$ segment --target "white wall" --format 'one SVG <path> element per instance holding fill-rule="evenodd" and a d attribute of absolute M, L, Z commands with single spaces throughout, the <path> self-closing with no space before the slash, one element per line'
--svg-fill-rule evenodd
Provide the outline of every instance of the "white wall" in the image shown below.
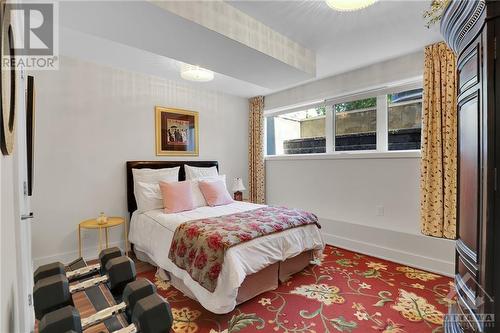
<path fill-rule="evenodd" d="M 419 234 L 419 224 L 414 222 L 419 220 L 419 178 L 414 176 L 419 172 L 419 158 L 410 157 L 389 159 L 383 158 L 349 158 L 314 160 L 273 160 L 267 162 L 267 173 L 271 176 L 267 178 L 268 200 L 274 203 L 289 203 L 294 206 L 304 205 L 304 199 L 307 198 L 307 207 L 323 218 L 354 223 L 358 224 L 408 233 Z M 384 216 L 377 216 L 377 210 L 379 206 L 384 206 Z M 280 172 L 280 177 L 272 177 L 276 172 Z M 293 182 L 287 181 L 294 178 Z M 280 188 L 279 192 L 274 189 Z"/>
<path fill-rule="evenodd" d="M 108 215 L 127 216 L 125 162 L 129 160 L 187 160 L 219 160 L 220 171 L 231 179 L 237 176 L 247 178 L 247 149 L 248 103 L 246 99 L 204 89 L 202 84 L 197 88 L 151 76 L 111 68 L 66 57 L 62 57 L 59 71 L 38 72 L 35 77 L 36 93 L 36 140 L 35 191 L 32 203 L 38 221 L 33 227 L 33 257 L 36 265 L 56 260 L 72 260 L 78 256 L 77 224 L 82 220 L 93 217 L 102 211 Z M 154 105 L 199 111 L 200 141 L 200 156 L 196 158 L 174 157 L 158 159 L 155 155 L 155 136 Z M 83 240 L 85 248 L 84 256 L 94 258 L 97 254 L 97 232 L 86 231 Z M 121 229 L 111 230 L 111 242 L 120 242 L 123 236 Z"/>
<path fill-rule="evenodd" d="M 323 227 L 323 233 L 327 242 L 338 246 L 449 275 L 454 273 L 454 241 L 423 236 L 420 232 L 419 192 L 420 158 L 415 154 L 388 153 L 384 154 L 371 153 L 371 155 L 358 154 L 351 156 L 344 154 L 329 158 L 305 158 L 271 157 L 266 160 L 266 195 L 268 203 L 299 207 L 313 211 L 320 217 Z M 277 93 L 265 97 L 266 109 L 284 107 L 285 103 L 298 104 L 320 98 L 339 95 L 376 86 L 382 86 L 387 82 L 400 81 L 423 74 L 422 52 L 409 55 L 388 61 Z M 379 216 L 382 207 L 384 216 Z"/>
<path fill-rule="evenodd" d="M 420 159 L 416 157 L 402 157 L 398 158 L 376 157 L 352 158 L 342 157 L 338 158 L 315 160 L 306 159 L 286 160 L 266 160 L 267 199 L 268 203 L 286 205 L 310 210 L 316 213 L 321 220 L 323 233 L 328 243 L 353 250 L 449 275 L 453 273 L 454 242 L 425 236 L 420 233 L 419 228 L 420 215 L 419 210 L 419 167 Z M 384 215 L 379 217 L 381 207 Z"/>

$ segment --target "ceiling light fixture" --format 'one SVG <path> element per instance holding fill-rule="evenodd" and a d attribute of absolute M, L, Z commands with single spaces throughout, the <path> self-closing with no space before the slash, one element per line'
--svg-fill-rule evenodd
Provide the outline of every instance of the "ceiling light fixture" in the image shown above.
<path fill-rule="evenodd" d="M 333 9 L 337 11 L 353 11 L 362 9 L 372 5 L 379 0 L 325 0 L 326 4 Z"/>
<path fill-rule="evenodd" d="M 207 69 L 205 69 L 199 66 L 187 64 L 183 64 L 181 67 L 181 77 L 186 80 L 198 82 L 208 82 L 213 80 L 214 78 L 214 72 Z"/>

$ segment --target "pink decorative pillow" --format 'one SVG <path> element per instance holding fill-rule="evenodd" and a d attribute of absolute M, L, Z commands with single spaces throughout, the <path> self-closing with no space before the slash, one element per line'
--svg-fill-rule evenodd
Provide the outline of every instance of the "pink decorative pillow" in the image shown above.
<path fill-rule="evenodd" d="M 227 190 L 225 184 L 221 179 L 216 181 L 199 181 L 198 184 L 201 191 L 206 201 L 209 206 L 215 206 L 224 205 L 234 202 Z"/>
<path fill-rule="evenodd" d="M 189 181 L 175 182 L 169 182 L 169 183 L 160 181 L 159 184 L 162 193 L 164 209 L 165 213 L 175 213 L 195 209 L 194 205 L 192 193 L 191 184 Z"/>

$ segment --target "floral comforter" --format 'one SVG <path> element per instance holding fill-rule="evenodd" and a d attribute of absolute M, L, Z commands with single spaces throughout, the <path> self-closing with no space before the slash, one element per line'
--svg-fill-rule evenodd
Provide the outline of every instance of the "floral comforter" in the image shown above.
<path fill-rule="evenodd" d="M 293 228 L 311 224 L 315 224 L 320 228 L 317 217 L 313 214 L 305 211 L 280 207 L 264 207 L 249 211 L 217 217 L 196 220 L 183 223 L 177 227 L 169 252 L 169 259 L 179 267 L 187 271 L 194 280 L 212 293 L 216 288 L 218 277 L 221 271 L 226 251 L 231 247 L 256 238 Z"/>

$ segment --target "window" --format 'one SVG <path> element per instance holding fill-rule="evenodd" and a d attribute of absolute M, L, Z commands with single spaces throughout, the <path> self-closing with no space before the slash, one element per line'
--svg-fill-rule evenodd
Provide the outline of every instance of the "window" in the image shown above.
<path fill-rule="evenodd" d="M 421 141 L 422 88 L 409 90 L 395 88 L 390 90 L 382 89 L 372 95 L 363 95 L 367 97 L 352 100 L 352 96 L 344 99 L 340 98 L 325 102 L 323 106 L 310 107 L 287 113 L 272 114 L 266 117 L 267 155 L 280 155 L 326 153 L 353 151 L 377 151 L 382 152 L 402 150 L 420 150 Z"/>
<path fill-rule="evenodd" d="M 422 106 L 422 89 L 417 89 L 388 95 L 388 150 L 409 150 L 420 149 L 421 144 Z"/>
<path fill-rule="evenodd" d="M 376 119 L 376 115 L 377 108 L 376 97 L 337 104 L 335 104 L 333 108 L 335 116 L 335 151 L 367 150 L 376 150 L 376 132 L 377 128 Z"/>
<path fill-rule="evenodd" d="M 322 153 L 326 153 L 325 128 L 326 107 L 319 107 L 310 109 L 268 117 L 266 118 L 267 138 L 267 155 L 299 154 Z"/>

